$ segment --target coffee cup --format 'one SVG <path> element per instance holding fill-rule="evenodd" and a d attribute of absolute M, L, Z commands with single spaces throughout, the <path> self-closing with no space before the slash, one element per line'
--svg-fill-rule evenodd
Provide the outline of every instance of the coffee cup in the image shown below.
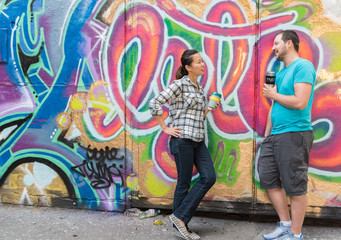
<path fill-rule="evenodd" d="M 265 81 L 266 84 L 274 85 L 275 84 L 276 74 L 277 73 L 273 72 L 269 71 L 270 72 L 266 72 L 266 76 Z"/>
<path fill-rule="evenodd" d="M 213 109 L 215 109 L 216 108 L 218 103 L 219 103 L 221 98 L 221 94 L 220 94 L 216 92 L 212 92 L 210 97 L 208 106 Z"/>

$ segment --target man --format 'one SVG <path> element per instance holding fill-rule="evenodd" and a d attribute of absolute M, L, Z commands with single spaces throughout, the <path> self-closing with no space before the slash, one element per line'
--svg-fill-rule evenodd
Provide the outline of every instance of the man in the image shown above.
<path fill-rule="evenodd" d="M 316 74 L 314 67 L 310 62 L 299 57 L 298 53 L 299 45 L 299 38 L 295 31 L 286 30 L 277 34 L 274 40 L 273 50 L 277 60 L 282 61 L 285 66 L 276 74 L 275 86 L 264 84 L 263 91 L 264 96 L 272 100 L 272 105 L 268 115 L 265 133 L 265 138 L 262 144 L 259 162 L 260 187 L 266 191 L 279 217 L 280 221 L 277 227 L 273 232 L 263 235 L 264 239 L 290 240 L 303 238 L 301 231 L 305 215 L 307 204 L 307 173 L 309 162 L 309 156 L 313 141 L 313 134 L 311 120 L 311 110 L 313 99 L 313 87 L 315 82 Z M 291 211 L 289 212 L 287 197 L 290 196 Z"/>

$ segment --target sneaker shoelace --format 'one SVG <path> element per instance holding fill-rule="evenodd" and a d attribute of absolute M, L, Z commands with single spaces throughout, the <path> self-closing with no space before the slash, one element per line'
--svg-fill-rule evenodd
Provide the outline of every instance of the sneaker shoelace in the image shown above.
<path fill-rule="evenodd" d="M 281 238 L 281 240 L 287 240 L 298 239 L 296 240 L 302 239 L 302 235 L 301 233 L 300 238 L 298 238 L 293 234 L 295 233 L 293 233 L 289 231 L 289 233 L 288 231 L 285 235 L 284 234 L 285 238 Z"/>

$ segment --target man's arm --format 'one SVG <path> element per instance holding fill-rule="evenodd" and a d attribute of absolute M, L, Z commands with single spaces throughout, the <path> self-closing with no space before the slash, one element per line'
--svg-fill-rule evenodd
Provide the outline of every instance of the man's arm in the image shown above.
<path fill-rule="evenodd" d="M 272 109 L 273 103 L 270 109 L 268 114 L 266 126 L 264 136 L 265 137 L 269 136 L 271 132 L 271 130 L 273 126 L 272 127 L 271 114 Z"/>
<path fill-rule="evenodd" d="M 295 109 L 303 110 L 307 105 L 308 104 L 311 92 L 312 86 L 311 84 L 303 82 L 298 83 L 294 84 L 294 88 L 295 94 L 293 95 L 285 95 L 277 93 L 277 89 L 276 85 L 273 87 L 270 85 L 265 84 L 263 90 L 264 96 L 269 98 L 288 108 Z"/>

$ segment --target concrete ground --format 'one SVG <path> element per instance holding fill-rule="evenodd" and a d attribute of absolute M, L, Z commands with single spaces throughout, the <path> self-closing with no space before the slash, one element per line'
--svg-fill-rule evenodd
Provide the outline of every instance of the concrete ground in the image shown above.
<path fill-rule="evenodd" d="M 140 219 L 137 217 L 128 217 L 121 213 L 116 213 L 73 209 L 51 208 L 22 206 L 5 204 L 0 204 L 0 240 L 29 239 L 37 240 L 41 239 L 84 240 L 107 240 L 111 239 L 128 240 L 174 240 L 181 240 L 175 237 L 167 214 L 161 214 L 152 218 Z M 245 220 L 228 219 L 220 217 L 195 216 L 189 224 L 192 230 L 198 233 L 203 240 L 232 240 L 236 239 L 249 240 L 258 240 L 262 239 L 262 234 L 272 230 L 276 224 L 275 222 L 254 221 L 250 222 Z M 305 224 L 303 229 L 304 239 L 323 240 L 332 240 L 341 239 L 341 226 L 339 223 L 327 222 L 321 225 L 316 219 L 314 223 Z M 163 225 L 154 225 L 157 220 L 161 221 Z M 200 213 L 200 215 L 205 215 L 205 213 Z"/>

